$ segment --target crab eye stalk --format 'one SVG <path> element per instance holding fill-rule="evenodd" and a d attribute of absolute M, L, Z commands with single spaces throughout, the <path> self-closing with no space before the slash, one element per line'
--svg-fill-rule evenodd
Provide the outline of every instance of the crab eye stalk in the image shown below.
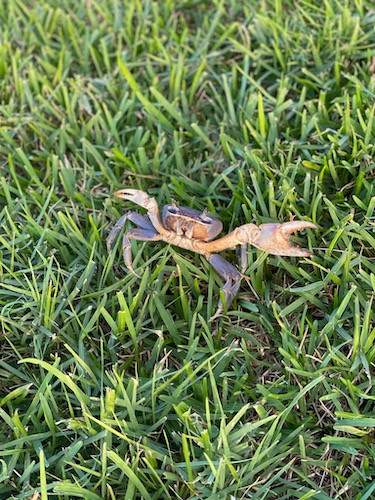
<path fill-rule="evenodd" d="M 179 211 L 177 207 L 169 207 L 168 210 L 169 213 L 175 215 L 176 215 L 180 212 Z"/>

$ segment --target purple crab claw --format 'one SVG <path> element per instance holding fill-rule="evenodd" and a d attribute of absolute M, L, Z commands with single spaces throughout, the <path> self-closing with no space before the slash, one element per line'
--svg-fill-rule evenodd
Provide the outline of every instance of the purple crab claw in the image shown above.
<path fill-rule="evenodd" d="M 316 229 L 316 225 L 310 222 L 300 221 L 292 221 L 285 223 L 273 223 L 263 224 L 259 226 L 260 231 L 255 241 L 251 242 L 254 246 L 271 254 L 275 255 L 286 256 L 307 257 L 312 254 L 309 250 L 292 245 L 289 239 L 289 237 L 295 233 L 309 228 Z"/>

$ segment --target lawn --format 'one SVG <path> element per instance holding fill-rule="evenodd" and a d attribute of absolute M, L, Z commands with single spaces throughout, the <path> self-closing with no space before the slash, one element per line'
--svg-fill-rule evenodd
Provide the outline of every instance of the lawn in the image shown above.
<path fill-rule="evenodd" d="M 373 299 L 375 291 L 375 63 L 375 13 L 373 1 L 191 0 L 5 0 L 0 3 L 0 308 L 1 334 L 0 379 L 0 499 L 231 499 L 343 499 L 368 500 L 375 497 L 375 332 Z M 134 267 L 140 277 L 125 272 L 119 241 L 109 254 L 104 241 L 112 225 L 131 204 L 113 198 L 113 191 L 125 187 L 146 190 L 162 205 L 170 201 L 208 211 L 222 218 L 226 233 L 241 223 L 287 222 L 293 218 L 317 223 L 318 229 L 298 236 L 295 240 L 313 250 L 312 258 L 280 258 L 249 247 L 247 268 L 237 299 L 216 324 L 208 321 L 216 308 L 223 282 L 201 256 L 161 243 L 133 242 Z M 236 264 L 235 250 L 222 254 Z"/>

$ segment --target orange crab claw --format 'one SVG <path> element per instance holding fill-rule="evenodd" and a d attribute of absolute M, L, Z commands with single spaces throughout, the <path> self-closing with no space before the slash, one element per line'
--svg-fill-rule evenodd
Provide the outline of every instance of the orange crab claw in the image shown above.
<path fill-rule="evenodd" d="M 140 190 L 132 189 L 122 189 L 115 192 L 114 196 L 118 198 L 128 200 L 144 208 L 149 209 L 150 205 L 155 203 L 155 200 L 146 193 Z"/>
<path fill-rule="evenodd" d="M 295 233 L 309 228 L 312 229 L 317 229 L 316 225 L 310 222 L 300 221 L 293 221 L 285 223 L 273 223 L 263 224 L 259 226 L 260 231 L 255 241 L 251 242 L 254 246 L 271 254 L 275 255 L 286 256 L 307 257 L 312 254 L 309 250 L 292 245 L 289 239 L 290 236 Z"/>
<path fill-rule="evenodd" d="M 161 220 L 158 205 L 156 200 L 143 191 L 135 189 L 122 189 L 115 192 L 114 196 L 118 198 L 128 200 L 144 208 L 148 211 L 148 215 L 154 227 L 158 232 L 160 234 L 166 234 L 169 232 L 164 227 Z"/>

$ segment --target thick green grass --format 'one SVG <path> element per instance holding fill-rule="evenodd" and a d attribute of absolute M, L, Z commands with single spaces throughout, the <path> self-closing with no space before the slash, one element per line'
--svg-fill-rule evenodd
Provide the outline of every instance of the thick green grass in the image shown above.
<path fill-rule="evenodd" d="M 375 324 L 373 316 L 375 284 L 374 187 L 375 119 L 375 76 L 371 75 L 371 61 L 375 53 L 375 14 L 373 1 L 233 1 L 50 0 L 46 1 L 6 0 L 0 3 L 0 252 L 0 309 L 1 331 L 0 384 L 0 498 L 34 498 L 137 499 L 369 499 L 375 497 L 374 399 Z M 301 239 L 315 252 L 311 259 L 272 258 L 249 247 L 248 268 L 237 300 L 218 324 L 215 336 L 208 319 L 216 308 L 222 282 L 201 257 L 158 243 L 134 242 L 135 267 L 141 279 L 125 272 L 119 246 L 108 256 L 104 243 L 109 228 L 128 206 L 113 199 L 110 193 L 124 185 L 149 191 L 162 204 L 171 200 L 220 215 L 227 231 L 241 223 L 306 219 L 320 226 Z M 235 252 L 226 252 L 227 259 L 236 261 Z"/>

